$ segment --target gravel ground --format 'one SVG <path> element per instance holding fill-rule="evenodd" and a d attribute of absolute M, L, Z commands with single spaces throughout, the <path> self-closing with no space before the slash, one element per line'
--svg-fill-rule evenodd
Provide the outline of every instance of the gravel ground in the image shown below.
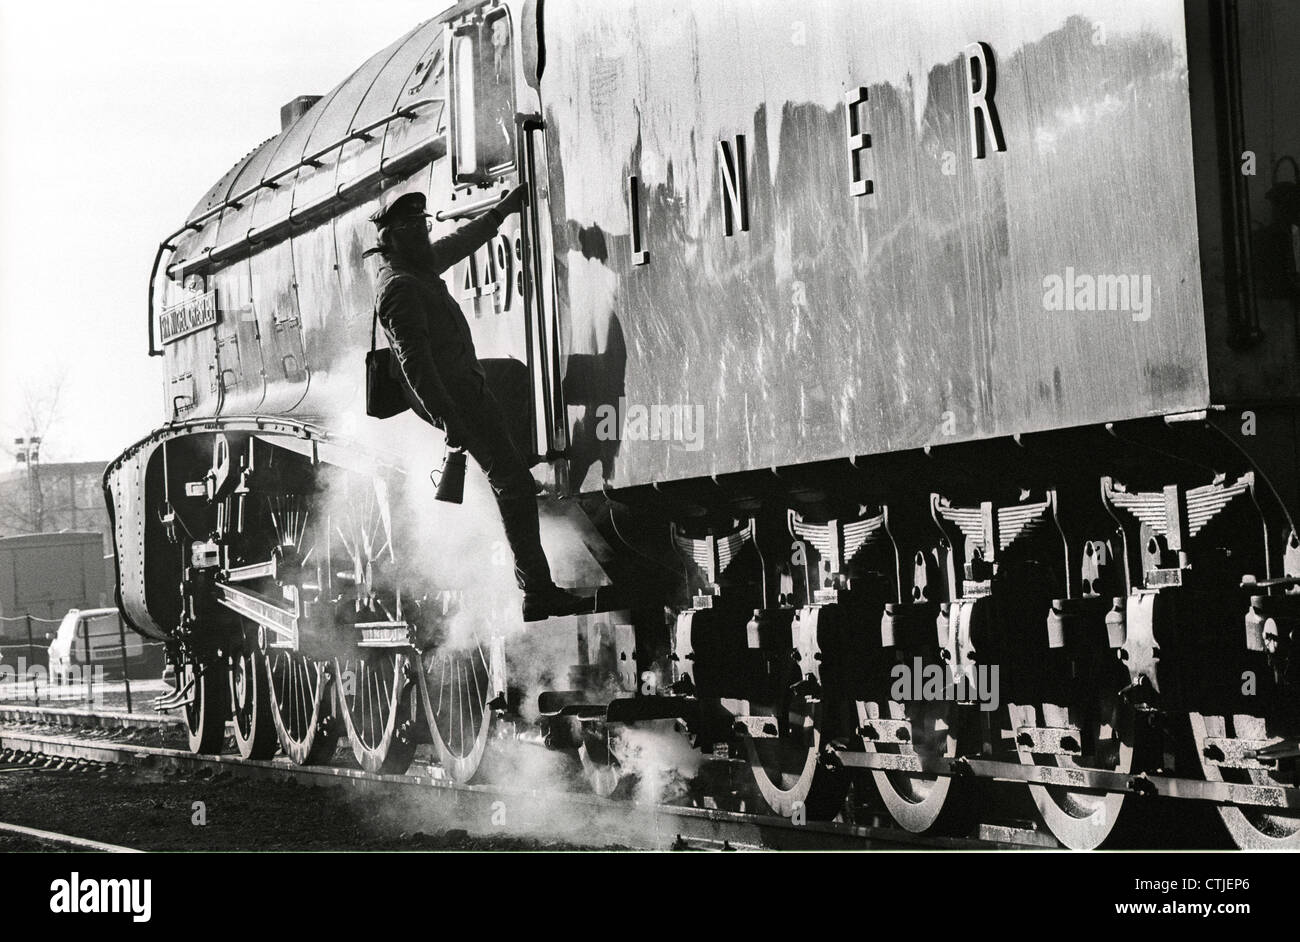
<path fill-rule="evenodd" d="M 380 805 L 367 793 L 303 786 L 294 783 L 249 780 L 231 776 L 165 776 L 111 766 L 86 772 L 0 765 L 0 821 L 146 850 L 161 851 L 373 851 L 482 850 L 537 851 L 605 849 L 503 835 L 473 836 L 447 822 L 422 822 L 420 812 L 401 799 L 387 799 Z M 48 845 L 0 834 L 0 851 L 49 851 Z M 195 802 L 202 802 L 207 824 L 194 824 Z"/>

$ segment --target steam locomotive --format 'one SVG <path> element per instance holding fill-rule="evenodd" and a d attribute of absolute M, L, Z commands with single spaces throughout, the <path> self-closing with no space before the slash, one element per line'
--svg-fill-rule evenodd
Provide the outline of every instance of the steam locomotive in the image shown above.
<path fill-rule="evenodd" d="M 697 752 L 691 799 L 818 819 L 871 807 L 914 833 L 968 827 L 998 794 L 1026 798 L 1043 827 L 1067 847 L 1096 848 L 1152 806 L 1148 794 L 1205 808 L 1239 847 L 1300 847 L 1300 578 L 1297 327 L 1300 190 L 1296 182 L 1299 9 L 1280 0 L 923 0 L 909 4 L 737 0 L 470 0 L 411 30 L 328 93 L 285 105 L 282 131 L 240 159 L 160 246 L 149 281 L 149 353 L 165 359 L 164 424 L 109 465 L 104 486 L 113 515 L 120 605 L 135 631 L 167 644 L 178 685 L 158 706 L 183 711 L 194 751 L 220 751 L 229 719 L 242 756 L 324 762 L 344 736 L 364 769 L 399 772 L 426 743 L 449 778 L 469 782 L 506 730 L 532 729 L 579 764 L 591 789 L 616 796 L 636 773 L 629 750 L 639 730 L 663 730 Z M 600 611 L 523 631 L 487 504 L 434 505 L 438 435 L 409 414 L 382 421 L 365 417 L 363 356 L 372 341 L 374 210 L 382 193 L 427 193 L 436 236 L 483 212 L 517 183 L 530 193 L 524 213 L 446 276 L 468 315 L 478 351 L 539 481 L 546 541 L 572 583 L 597 590 Z M 540 638 L 559 648 L 559 667 L 539 668 Z"/>

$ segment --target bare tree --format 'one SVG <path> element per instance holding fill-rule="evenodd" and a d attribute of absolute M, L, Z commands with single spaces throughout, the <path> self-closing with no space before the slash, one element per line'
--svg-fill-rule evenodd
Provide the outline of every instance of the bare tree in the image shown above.
<path fill-rule="evenodd" d="M 49 505 L 41 485 L 39 451 L 48 449 L 51 431 L 57 428 L 59 403 L 67 371 L 63 370 L 39 385 L 29 385 L 24 388 L 22 403 L 17 414 L 7 425 L 0 449 L 14 458 L 20 472 L 26 472 L 24 485 L 0 487 L 0 533 L 43 533 L 50 516 L 63 508 Z M 14 439 L 23 439 L 26 444 L 39 440 L 39 450 L 30 444 L 18 445 Z"/>

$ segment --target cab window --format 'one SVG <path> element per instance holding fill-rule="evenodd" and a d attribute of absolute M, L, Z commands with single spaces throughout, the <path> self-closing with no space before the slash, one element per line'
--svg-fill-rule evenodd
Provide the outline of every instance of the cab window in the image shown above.
<path fill-rule="evenodd" d="M 504 9 L 456 30 L 452 44 L 455 118 L 455 170 L 457 182 L 485 182 L 513 166 L 515 139 L 515 104 L 513 78 L 513 48 L 509 17 Z"/>

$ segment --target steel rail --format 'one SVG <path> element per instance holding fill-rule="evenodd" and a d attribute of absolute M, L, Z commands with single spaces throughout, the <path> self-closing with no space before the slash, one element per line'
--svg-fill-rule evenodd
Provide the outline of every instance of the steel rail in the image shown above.
<path fill-rule="evenodd" d="M 249 778 L 293 781 L 302 784 L 356 788 L 410 797 L 417 788 L 421 807 L 452 814 L 463 824 L 494 821 L 494 816 L 506 813 L 505 825 L 486 824 L 484 834 L 495 828 L 505 833 L 547 831 L 568 841 L 656 849 L 692 844 L 771 849 L 1044 849 L 1044 844 L 1016 840 L 1018 830 L 994 828 L 995 839 L 913 835 L 895 828 L 815 822 L 801 824 L 779 817 L 715 809 L 643 804 L 574 793 L 492 785 L 458 785 L 433 770 L 423 774 L 381 775 L 341 766 L 295 766 L 283 757 L 270 760 L 246 760 L 234 755 L 198 755 L 182 750 L 0 729 L 0 749 L 148 768 L 166 767 L 187 770 L 216 770 Z M 572 822 L 573 828 L 556 824 L 563 819 Z"/>
<path fill-rule="evenodd" d="M 7 834 L 30 839 L 41 843 L 70 848 L 79 851 L 111 853 L 143 853 L 138 849 L 86 839 L 60 833 L 0 822 L 0 834 Z"/>
<path fill-rule="evenodd" d="M 117 730 L 139 728 L 157 728 L 180 727 L 183 722 L 179 717 L 163 714 L 101 713 L 79 708 L 64 708 L 48 706 L 30 706 L 14 704 L 0 704 L 0 723 L 18 723 L 63 726 L 71 728 Z"/>

